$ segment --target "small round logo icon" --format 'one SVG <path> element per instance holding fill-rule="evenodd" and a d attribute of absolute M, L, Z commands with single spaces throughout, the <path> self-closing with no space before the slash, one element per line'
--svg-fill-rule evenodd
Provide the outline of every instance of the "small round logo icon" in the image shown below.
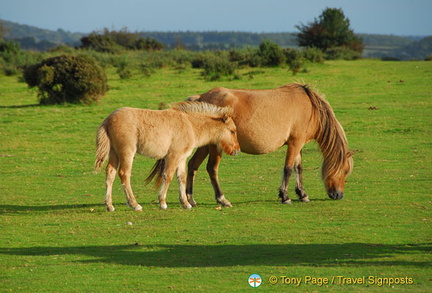
<path fill-rule="evenodd" d="M 253 274 L 249 276 L 248 281 L 248 282 L 250 286 L 255 288 L 260 286 L 262 283 L 262 279 L 260 275 L 257 274 Z"/>

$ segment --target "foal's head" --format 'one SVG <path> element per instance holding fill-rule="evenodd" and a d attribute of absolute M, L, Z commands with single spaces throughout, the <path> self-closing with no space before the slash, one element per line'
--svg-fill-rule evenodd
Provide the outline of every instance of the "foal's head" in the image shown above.
<path fill-rule="evenodd" d="M 218 149 L 225 152 L 227 154 L 235 156 L 240 152 L 240 146 L 237 137 L 237 132 L 236 127 L 232 118 L 232 117 L 227 114 L 225 114 L 220 118 L 217 119 L 222 122 L 220 130 L 220 135 L 217 144 Z"/>
<path fill-rule="evenodd" d="M 211 137 L 211 143 L 216 145 L 220 152 L 224 152 L 230 155 L 237 155 L 240 151 L 240 146 L 237 137 L 236 127 L 232 118 L 235 110 L 231 107 L 220 107 L 209 103 L 198 101 L 184 101 L 186 102 L 181 102 L 171 105 L 171 108 L 183 111 L 187 113 L 198 113 L 206 116 L 202 119 L 211 119 L 211 121 L 216 123 L 211 123 L 211 129 L 207 129 L 208 133 Z"/>
<path fill-rule="evenodd" d="M 322 170 L 323 179 L 325 183 L 325 187 L 328 195 L 331 199 L 342 199 L 344 195 L 344 188 L 347 176 L 351 173 L 353 166 L 353 161 L 352 157 L 354 153 L 352 152 L 348 152 L 342 155 L 340 159 L 339 164 L 336 164 L 324 161 L 323 165 Z"/>

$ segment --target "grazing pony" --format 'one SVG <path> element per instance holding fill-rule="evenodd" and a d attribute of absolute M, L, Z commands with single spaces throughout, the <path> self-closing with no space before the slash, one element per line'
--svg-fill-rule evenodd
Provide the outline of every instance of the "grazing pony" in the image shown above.
<path fill-rule="evenodd" d="M 302 177 L 302 156 L 301 151 L 304 145 L 313 139 L 316 140 L 323 155 L 322 175 L 328 195 L 333 199 L 342 199 L 344 192 L 345 179 L 351 171 L 353 166 L 352 153 L 348 150 L 347 140 L 343 128 L 337 120 L 331 107 L 325 99 L 305 85 L 293 83 L 275 89 L 263 90 L 237 90 L 222 88 L 216 88 L 200 95 L 189 97 L 189 100 L 195 100 L 214 104 L 220 106 L 231 106 L 234 110 L 233 118 L 237 128 L 237 133 L 242 152 L 253 154 L 265 154 L 275 151 L 284 145 L 288 146 L 279 193 L 282 203 L 292 203 L 287 194 L 288 183 L 290 176 L 294 171 L 296 182 L 295 191 L 302 202 L 308 202 L 309 198 L 305 192 Z M 220 187 L 218 176 L 218 168 L 221 158 L 221 152 L 212 145 L 199 148 L 188 163 L 187 193 L 188 199 L 192 206 L 196 205 L 193 195 L 193 185 L 194 177 L 199 167 L 206 157 L 210 154 L 207 165 L 207 169 L 215 192 L 216 201 L 224 206 L 230 207 L 231 203 L 226 199 Z"/>
<path fill-rule="evenodd" d="M 131 188 L 130 179 L 133 161 L 136 153 L 152 158 L 157 160 L 147 181 L 151 181 L 157 175 L 157 185 L 162 185 L 159 194 L 159 204 L 162 209 L 167 209 L 166 198 L 167 189 L 176 171 L 179 185 L 179 196 L 180 202 L 184 208 L 191 208 L 185 193 L 186 173 L 186 159 L 192 152 L 194 148 L 209 144 L 216 145 L 218 152 L 233 155 L 239 153 L 240 149 L 236 134 L 236 127 L 231 117 L 233 108 L 227 107 L 219 107 L 208 103 L 188 102 L 182 102 L 173 105 L 167 110 L 152 110 L 132 108 L 121 108 L 110 114 L 103 122 L 97 131 L 96 144 L 97 148 L 95 166 L 95 171 L 100 171 L 107 158 L 109 159 L 106 169 L 106 191 L 105 202 L 107 211 L 115 211 L 112 202 L 112 187 L 117 171 L 124 191 L 126 195 L 128 207 L 140 212 L 142 208 L 137 202 Z"/>

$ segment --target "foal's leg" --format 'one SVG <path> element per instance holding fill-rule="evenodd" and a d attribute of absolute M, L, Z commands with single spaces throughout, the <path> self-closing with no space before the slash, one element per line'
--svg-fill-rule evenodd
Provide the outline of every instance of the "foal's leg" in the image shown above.
<path fill-rule="evenodd" d="M 212 145 L 210 147 L 210 154 L 209 159 L 207 165 L 207 171 L 210 177 L 212 185 L 214 189 L 215 193 L 215 198 L 218 203 L 225 207 L 232 207 L 232 205 L 225 197 L 222 191 L 219 183 L 218 174 L 218 169 L 220 162 L 222 154 L 217 150 L 216 146 Z"/>
<path fill-rule="evenodd" d="M 162 182 L 160 190 L 158 196 L 159 204 L 161 209 L 166 210 L 168 207 L 166 201 L 166 196 L 168 189 L 174 175 L 176 168 L 176 166 L 172 161 L 165 158 L 165 168 L 162 175 Z"/>
<path fill-rule="evenodd" d="M 288 143 L 288 148 L 284 167 L 283 172 L 281 185 L 279 189 L 279 197 L 280 197 L 283 204 L 291 204 L 291 199 L 289 198 L 287 193 L 289 180 L 294 168 L 294 164 L 296 159 L 299 154 L 302 147 L 298 142 L 293 139 L 293 140 Z"/>
<path fill-rule="evenodd" d="M 186 172 L 186 160 L 187 158 L 181 160 L 177 168 L 177 179 L 179 187 L 179 200 L 184 209 L 190 209 L 193 207 L 192 206 L 188 201 L 186 194 L 186 181 L 187 177 Z"/>
<path fill-rule="evenodd" d="M 186 195 L 190 204 L 194 207 L 196 207 L 196 203 L 193 197 L 193 190 L 194 178 L 196 174 L 198 169 L 202 163 L 209 153 L 209 148 L 208 146 L 204 146 L 197 149 L 195 153 L 190 160 L 188 164 L 188 170 L 186 186 Z"/>
<path fill-rule="evenodd" d="M 142 211 L 142 206 L 138 204 L 133 193 L 131 186 L 130 180 L 133 161 L 134 155 L 134 153 L 131 153 L 127 155 L 120 155 L 120 164 L 118 173 L 121 181 L 122 186 L 126 196 L 127 201 L 127 205 L 136 211 Z"/>
<path fill-rule="evenodd" d="M 109 156 L 109 161 L 106 168 L 106 192 L 105 199 L 106 209 L 109 213 L 115 210 L 114 206 L 112 204 L 112 190 L 113 182 L 114 182 L 117 171 L 118 165 L 118 157 L 116 153 L 112 150 L 111 149 Z"/>
<path fill-rule="evenodd" d="M 300 201 L 304 202 L 308 202 L 310 201 L 304 189 L 302 174 L 303 173 L 302 160 L 302 153 L 301 150 L 299 154 L 296 158 L 294 166 L 295 179 L 296 181 L 295 191 L 298 196 Z"/>

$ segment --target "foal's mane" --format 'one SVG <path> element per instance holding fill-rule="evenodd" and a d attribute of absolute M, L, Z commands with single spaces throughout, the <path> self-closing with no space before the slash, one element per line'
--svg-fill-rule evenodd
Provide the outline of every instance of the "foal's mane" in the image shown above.
<path fill-rule="evenodd" d="M 226 116 L 233 116 L 233 107 L 221 107 L 208 103 L 204 102 L 190 101 L 183 101 L 170 105 L 170 108 L 182 111 L 186 113 L 196 113 L 205 115 L 221 117 Z"/>
<path fill-rule="evenodd" d="M 353 166 L 351 157 L 351 152 L 349 151 L 348 144 L 345 133 L 340 123 L 336 118 L 332 108 L 328 102 L 323 97 L 306 85 L 295 83 L 288 86 L 304 89 L 312 104 L 313 110 L 312 114 L 315 118 L 318 124 L 318 129 L 315 138 L 320 148 L 324 158 L 322 169 L 322 174 L 323 180 L 333 176 L 343 171 L 344 164 L 346 159 L 349 159 L 349 171 L 351 171 Z"/>

